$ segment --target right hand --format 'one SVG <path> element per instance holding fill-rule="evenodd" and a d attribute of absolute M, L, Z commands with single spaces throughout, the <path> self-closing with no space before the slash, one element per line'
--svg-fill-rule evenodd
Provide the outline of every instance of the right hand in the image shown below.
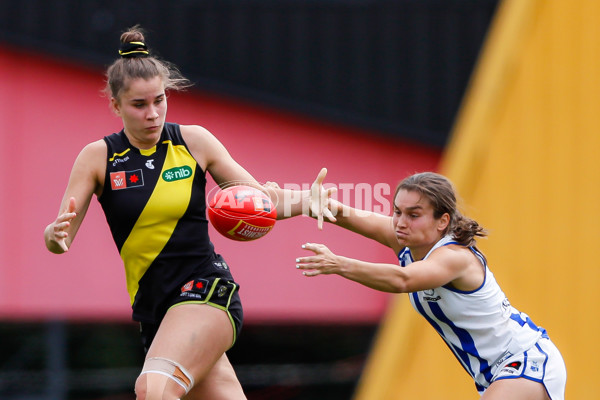
<path fill-rule="evenodd" d="M 334 222 L 337 220 L 329 208 L 329 201 L 331 196 L 338 190 L 335 188 L 324 189 L 323 182 L 327 173 L 327 168 L 322 168 L 317 177 L 311 186 L 310 209 L 311 214 L 317 218 L 319 231 L 323 229 L 324 217 L 328 218 L 329 221 Z"/>
<path fill-rule="evenodd" d="M 66 229 L 70 226 L 71 222 L 77 215 L 75 211 L 76 207 L 75 198 L 71 197 L 67 206 L 66 210 L 59 214 L 55 221 L 48 225 L 46 229 L 47 240 L 54 242 L 66 253 L 69 249 L 66 240 L 68 236 Z"/>

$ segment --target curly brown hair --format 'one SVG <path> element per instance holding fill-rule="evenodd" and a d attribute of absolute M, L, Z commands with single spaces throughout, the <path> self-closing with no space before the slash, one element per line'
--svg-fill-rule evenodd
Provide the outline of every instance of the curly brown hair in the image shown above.
<path fill-rule="evenodd" d="M 412 175 L 404 179 L 397 187 L 394 195 L 394 199 L 400 190 L 414 191 L 419 193 L 428 199 L 434 210 L 434 218 L 439 219 L 443 214 L 447 213 L 450 217 L 450 222 L 444 234 L 449 234 L 459 243 L 466 246 L 474 246 L 476 241 L 476 237 L 483 237 L 487 236 L 487 231 L 474 220 L 462 215 L 457 208 L 456 193 L 452 184 L 445 176 L 431 172 L 424 172 Z"/>

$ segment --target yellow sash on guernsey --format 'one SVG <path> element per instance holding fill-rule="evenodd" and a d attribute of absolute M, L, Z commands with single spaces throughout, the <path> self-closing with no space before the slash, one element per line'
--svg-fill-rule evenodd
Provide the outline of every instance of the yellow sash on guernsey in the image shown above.
<path fill-rule="evenodd" d="M 167 153 L 161 174 L 147 203 L 122 247 L 120 254 L 125 266 L 127 287 L 132 305 L 139 287 L 139 281 L 169 240 L 178 222 L 188 208 L 191 195 L 193 181 L 196 168 L 196 162 L 184 145 L 173 145 L 170 139 L 162 142 L 168 144 Z M 185 174 L 174 179 L 164 180 L 164 174 L 173 171 L 179 172 L 185 169 Z M 149 151 L 145 149 L 142 154 Z"/>

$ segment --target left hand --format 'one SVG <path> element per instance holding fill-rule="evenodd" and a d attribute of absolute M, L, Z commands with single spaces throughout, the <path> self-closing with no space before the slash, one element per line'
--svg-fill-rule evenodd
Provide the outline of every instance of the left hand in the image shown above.
<path fill-rule="evenodd" d="M 303 249 L 314 252 L 314 256 L 301 257 L 296 259 L 296 268 L 303 270 L 303 275 L 310 277 L 322 274 L 332 274 L 336 273 L 340 270 L 341 264 L 340 258 L 330 251 L 327 246 L 322 244 L 310 243 L 306 243 L 302 245 Z"/>

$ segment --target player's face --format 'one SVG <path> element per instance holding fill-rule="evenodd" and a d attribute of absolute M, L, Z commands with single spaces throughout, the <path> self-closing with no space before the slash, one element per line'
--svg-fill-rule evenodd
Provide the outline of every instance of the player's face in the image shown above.
<path fill-rule="evenodd" d="M 158 143 L 165 121 L 167 109 L 167 101 L 165 93 L 164 84 L 160 76 L 157 76 L 148 80 L 141 78 L 137 78 L 130 81 L 128 89 L 122 93 L 119 101 L 113 98 L 112 103 L 113 108 L 123 121 L 125 132 L 128 138 L 133 145 L 139 148 L 150 148 Z"/>
<path fill-rule="evenodd" d="M 409 247 L 417 259 L 424 257 L 434 244 L 441 238 L 448 223 L 448 218 L 446 213 L 441 219 L 434 219 L 434 210 L 429 200 L 418 192 L 412 191 L 400 190 L 396 196 L 394 202 L 394 208 L 393 221 L 397 239 L 402 246 Z"/>

